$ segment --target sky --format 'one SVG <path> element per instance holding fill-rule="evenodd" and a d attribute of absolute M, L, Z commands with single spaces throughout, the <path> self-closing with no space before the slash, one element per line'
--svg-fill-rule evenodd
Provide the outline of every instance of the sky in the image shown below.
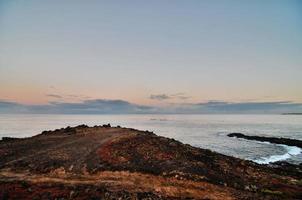
<path fill-rule="evenodd" d="M 222 1 L 209 0 L 205 1 L 192 0 L 186 1 L 171 0 L 151 1 L 75 1 L 60 0 L 39 1 L 30 0 L 24 1 L 0 0 L 0 112 L 85 113 L 157 113 L 161 112 L 170 113 L 267 112 L 302 112 L 302 2 L 298 0 L 266 0 L 242 1 L 238 0 Z"/>

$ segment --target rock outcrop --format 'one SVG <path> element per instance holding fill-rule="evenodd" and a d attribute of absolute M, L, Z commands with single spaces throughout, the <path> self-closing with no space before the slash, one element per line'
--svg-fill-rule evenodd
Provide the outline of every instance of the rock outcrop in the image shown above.
<path fill-rule="evenodd" d="M 294 146 L 302 148 L 302 141 L 294 139 L 284 138 L 271 137 L 257 136 L 253 136 L 245 135 L 241 133 L 231 133 L 227 135 L 230 137 L 234 137 L 241 138 L 249 140 L 253 140 L 263 142 L 268 142 L 276 144 L 282 144 L 290 146 Z"/>

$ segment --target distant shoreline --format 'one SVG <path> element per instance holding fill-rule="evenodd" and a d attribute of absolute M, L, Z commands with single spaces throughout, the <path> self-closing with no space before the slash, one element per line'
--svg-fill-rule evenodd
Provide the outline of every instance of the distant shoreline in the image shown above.
<path fill-rule="evenodd" d="M 302 115 L 302 113 L 282 113 L 282 115 Z"/>

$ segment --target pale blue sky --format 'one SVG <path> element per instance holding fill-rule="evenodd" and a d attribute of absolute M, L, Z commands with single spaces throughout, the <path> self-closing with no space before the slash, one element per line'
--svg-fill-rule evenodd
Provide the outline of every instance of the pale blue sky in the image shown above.
<path fill-rule="evenodd" d="M 120 99 L 142 105 L 157 105 L 207 102 L 213 100 L 232 102 L 262 102 L 285 101 L 302 102 L 302 2 L 293 0 L 225 1 L 82 1 L 10 1 L 0 0 L 0 100 L 31 104 L 44 104 L 55 101 L 77 102 L 89 99 Z"/>

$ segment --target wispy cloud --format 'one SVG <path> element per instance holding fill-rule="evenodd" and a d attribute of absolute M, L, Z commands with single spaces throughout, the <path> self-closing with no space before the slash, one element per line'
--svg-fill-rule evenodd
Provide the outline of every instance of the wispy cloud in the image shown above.
<path fill-rule="evenodd" d="M 110 100 L 100 99 L 96 99 L 94 100 L 86 100 L 82 102 L 78 103 L 68 103 L 54 102 L 50 105 L 55 108 L 60 110 L 60 112 L 67 113 L 75 113 L 79 114 L 83 113 L 88 114 L 95 114 L 99 113 L 108 114 L 119 114 L 126 113 L 124 114 L 137 113 L 146 113 L 144 112 L 149 111 L 153 108 L 147 106 L 143 106 L 130 103 L 126 101 L 120 100 Z"/>
<path fill-rule="evenodd" d="M 152 94 L 151 96 L 150 94 L 150 99 L 162 101 L 162 100 L 171 99 L 171 97 L 165 94 L 158 94 L 156 95 Z"/>
<path fill-rule="evenodd" d="M 64 98 L 60 95 L 54 94 L 46 94 L 47 97 L 58 98 Z"/>
<path fill-rule="evenodd" d="M 302 112 L 302 103 L 296 103 L 288 101 L 268 102 L 242 102 L 238 103 L 221 101 L 212 101 L 190 104 L 173 104 L 163 107 L 139 105 L 127 102 L 128 101 L 120 100 L 93 99 L 95 100 L 85 100 L 77 103 L 53 101 L 46 105 L 26 105 L 8 101 L 0 100 L 0 113 L 35 113 L 58 114 L 266 114 L 276 114 L 292 112 Z"/>
<path fill-rule="evenodd" d="M 0 100 L 0 113 L 22 113 L 27 112 L 26 108 L 27 109 L 25 105 L 19 104 L 18 103 L 4 100 Z"/>
<path fill-rule="evenodd" d="M 191 98 L 190 96 L 186 96 L 185 93 L 178 93 L 174 94 L 152 94 L 150 95 L 150 99 L 161 101 L 169 99 L 178 99 L 185 100 Z"/>
<path fill-rule="evenodd" d="M 65 102 L 53 101 L 46 105 L 27 105 L 19 104 L 14 102 L 0 101 L 0 113 L 36 113 L 59 114 L 135 114 L 152 113 L 154 108 L 152 107 L 134 104 L 121 100 L 114 100 L 98 99 L 93 100 L 87 100 L 77 103 Z"/>
<path fill-rule="evenodd" d="M 192 96 L 188 96 L 184 93 L 178 93 L 170 95 L 171 97 L 183 100 L 190 99 L 191 97 Z"/>
<path fill-rule="evenodd" d="M 203 112 L 210 113 L 264 113 L 262 114 L 269 113 L 273 113 L 294 112 L 300 112 L 302 109 L 302 103 L 296 103 L 289 101 L 264 102 L 239 102 L 239 103 L 220 101 L 207 101 L 209 102 L 202 103 L 192 104 L 188 106 L 192 108 L 195 110 L 203 110 Z"/>
<path fill-rule="evenodd" d="M 70 94 L 66 95 L 66 97 L 78 99 L 91 99 L 92 97 L 84 95 L 73 94 Z"/>
<path fill-rule="evenodd" d="M 49 93 L 51 94 L 46 94 L 46 96 L 53 100 L 54 99 L 58 99 L 55 101 L 66 102 L 71 102 L 69 101 L 76 102 L 80 102 L 90 99 L 92 99 L 92 97 L 84 95 L 78 94 L 65 94 Z M 52 102 L 54 101 L 49 101 Z"/>

